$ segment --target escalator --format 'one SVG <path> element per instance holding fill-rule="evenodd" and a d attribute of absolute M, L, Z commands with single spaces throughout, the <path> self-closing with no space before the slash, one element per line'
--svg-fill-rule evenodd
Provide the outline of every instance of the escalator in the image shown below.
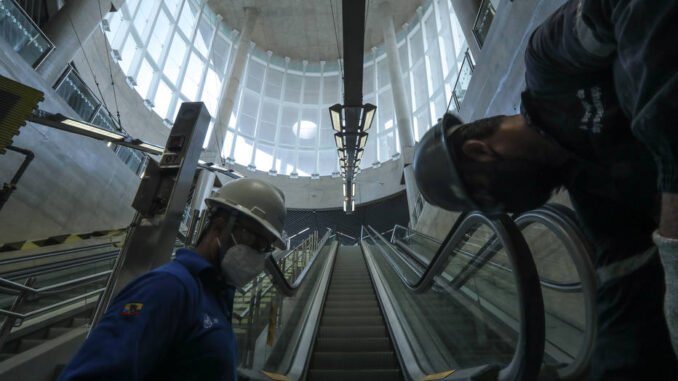
<path fill-rule="evenodd" d="M 307 380 L 351 380 L 355 381 L 370 380 L 398 381 L 402 380 L 398 362 L 371 281 L 361 250 L 358 246 L 344 246 L 339 248 L 332 275 L 309 367 Z"/>
<path fill-rule="evenodd" d="M 580 380 L 587 364 L 592 338 L 592 282 L 586 274 L 587 262 L 576 257 L 569 276 L 559 278 L 564 261 L 559 255 L 586 250 L 583 244 L 572 237 L 577 235 L 571 218 L 557 208 L 547 208 L 510 219 L 506 216 L 494 220 L 473 212 L 461 217 L 444 241 L 439 241 L 402 227 L 385 237 L 371 228 L 366 229 L 358 246 L 340 246 L 331 231 L 312 244 L 270 256 L 266 272 L 239 293 L 235 312 L 241 362 L 239 373 L 243 380 L 418 380 L 425 379 L 456 380 L 479 379 L 508 381 L 527 380 Z M 89 316 L 80 309 L 49 324 L 36 324 L 32 333 L 5 342 L 3 358 L 9 358 L 22 349 L 28 350 L 75 329 L 84 332 Z M 54 294 L 45 293 L 43 300 L 68 304 L 71 295 L 96 292 L 84 286 L 96 288 L 100 285 L 91 279 L 74 289 L 61 288 Z M 73 264 L 68 271 L 80 271 L 67 276 L 55 276 L 41 287 L 67 282 L 71 276 L 87 277 L 85 262 Z M 27 305 L 40 309 L 37 298 Z M 546 245 L 533 237 L 549 237 Z M 20 282 L 25 274 L 16 273 Z"/>

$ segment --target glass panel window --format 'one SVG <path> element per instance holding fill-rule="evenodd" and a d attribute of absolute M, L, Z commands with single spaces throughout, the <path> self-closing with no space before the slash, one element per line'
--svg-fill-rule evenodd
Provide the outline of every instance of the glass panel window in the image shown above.
<path fill-rule="evenodd" d="M 199 7 L 195 4 L 189 1 L 184 4 L 182 12 L 178 22 L 179 27 L 186 37 L 190 37 L 193 31 L 199 11 Z"/>
<path fill-rule="evenodd" d="M 218 34 L 213 44 L 211 58 L 214 66 L 214 70 L 218 73 L 220 77 L 223 77 L 226 69 L 226 64 L 230 51 L 231 44 L 227 41 L 223 35 Z"/>
<path fill-rule="evenodd" d="M 164 118 L 168 116 L 168 109 L 172 100 L 173 92 L 169 86 L 164 80 L 160 80 L 158 86 L 157 92 L 155 97 L 153 101 L 155 105 L 155 110 L 160 116 Z"/>
<path fill-rule="evenodd" d="M 321 149 L 326 148 L 332 148 L 336 149 L 336 145 L 334 135 L 334 130 L 330 129 L 328 129 L 322 128 L 319 133 L 320 137 L 320 147 Z"/>
<path fill-rule="evenodd" d="M 184 95 L 189 99 L 196 100 L 199 87 L 200 80 L 202 76 L 204 65 L 203 59 L 199 57 L 196 53 L 191 53 L 190 59 L 189 59 L 181 90 Z"/>
<path fill-rule="evenodd" d="M 127 38 L 121 50 L 121 62 L 119 63 L 121 68 L 125 73 L 129 73 L 133 59 L 138 49 L 138 45 L 134 37 L 130 34 Z"/>
<path fill-rule="evenodd" d="M 294 169 L 296 157 L 295 151 L 292 149 L 278 148 L 277 153 L 275 160 L 275 168 L 278 174 L 285 175 L 289 175 Z"/>
<path fill-rule="evenodd" d="M 339 90 L 340 80 L 339 75 L 333 75 L 325 76 L 324 79 L 323 98 L 322 103 L 327 104 L 332 104 L 341 103 L 339 96 Z"/>
<path fill-rule="evenodd" d="M 298 153 L 298 166 L 297 171 L 300 176 L 309 176 L 313 173 L 315 173 L 316 165 L 317 151 L 300 150 Z"/>
<path fill-rule="evenodd" d="M 257 131 L 257 139 L 266 141 L 270 142 L 274 142 L 276 130 L 276 125 L 279 107 L 277 103 L 269 100 L 265 100 L 262 105 L 263 109 L 261 114 L 261 118 L 258 130 Z"/>
<path fill-rule="evenodd" d="M 414 32 L 411 36 L 409 41 L 412 61 L 415 62 L 422 58 L 424 54 L 424 49 L 422 35 L 421 28 L 417 27 Z"/>
<path fill-rule="evenodd" d="M 267 171 L 273 168 L 273 154 L 274 148 L 272 145 L 262 144 L 258 144 L 257 149 L 255 153 L 255 158 L 254 163 L 257 169 L 263 171 Z"/>
<path fill-rule="evenodd" d="M 240 113 L 238 123 L 238 131 L 242 134 L 249 137 L 254 137 L 256 119 L 244 113 Z"/>
<path fill-rule="evenodd" d="M 233 143 L 235 136 L 234 132 L 231 130 L 227 130 L 226 133 L 225 140 L 221 135 L 217 133 L 213 133 L 213 138 L 218 141 L 223 139 L 222 152 L 222 157 L 233 157 Z"/>
<path fill-rule="evenodd" d="M 141 2 L 138 10 L 134 18 L 133 24 L 136 30 L 142 35 L 146 34 L 145 30 L 150 26 L 153 20 L 154 14 L 151 13 L 155 7 L 156 1 L 151 0 L 151 1 L 146 0 Z"/>
<path fill-rule="evenodd" d="M 222 84 L 221 79 L 214 69 L 210 67 L 207 72 L 203 92 L 201 99 L 206 105 L 209 111 L 211 116 L 215 117 L 217 112 L 217 107 L 221 91 Z"/>
<path fill-rule="evenodd" d="M 147 49 L 150 56 L 154 62 L 158 63 L 160 59 L 160 56 L 166 43 L 170 29 L 170 22 L 169 18 L 164 11 L 161 10 L 158 16 L 158 18 L 153 30 Z"/>
<path fill-rule="evenodd" d="M 303 109 L 301 119 L 293 128 L 299 138 L 299 145 L 303 147 L 311 147 L 315 148 L 317 140 L 318 124 L 319 118 L 318 109 Z"/>
<path fill-rule="evenodd" d="M 214 28 L 210 22 L 206 11 L 202 16 L 198 25 L 193 46 L 203 57 L 208 57 L 208 48 L 210 44 L 213 34 Z"/>
<path fill-rule="evenodd" d="M 179 76 L 182 63 L 187 52 L 187 44 L 186 40 L 178 34 L 175 34 L 172 43 L 164 69 L 164 73 L 169 79 L 171 83 L 177 83 Z"/>
<path fill-rule="evenodd" d="M 167 8 L 170 14 L 175 19 L 183 2 L 183 0 L 163 0 L 162 2 Z M 129 0 L 126 1 L 129 2 Z"/>
<path fill-rule="evenodd" d="M 372 136 L 371 133 L 367 141 L 366 146 L 360 166 L 362 168 L 366 168 L 370 167 L 373 163 L 377 161 L 377 147 L 376 143 L 378 139 L 376 135 Z"/>
<path fill-rule="evenodd" d="M 253 140 L 239 136 L 236 139 L 233 156 L 236 162 L 241 163 L 245 165 L 249 165 L 251 161 L 252 157 L 253 144 Z"/>
<path fill-rule="evenodd" d="M 265 69 L 265 64 L 254 59 L 250 57 L 247 67 L 247 82 L 246 84 L 247 88 L 252 90 L 256 92 L 260 92 L 262 86 Z"/>
<path fill-rule="evenodd" d="M 287 73 L 287 80 L 285 88 L 284 100 L 288 102 L 299 103 L 300 99 L 301 91 L 301 84 L 302 80 L 300 75 L 293 74 Z"/>
<path fill-rule="evenodd" d="M 137 75 L 137 86 L 136 88 L 139 94 L 145 99 L 147 98 L 151 82 L 153 78 L 154 72 L 153 68 L 148 61 L 144 59 L 141 64 L 139 71 Z"/>
<path fill-rule="evenodd" d="M 390 81 L 387 60 L 386 62 L 385 55 L 384 58 L 377 61 L 377 73 L 378 85 L 377 83 L 378 88 L 382 88 L 390 84 Z"/>
<path fill-rule="evenodd" d="M 264 94 L 268 97 L 276 99 L 280 99 L 283 79 L 284 73 L 281 71 L 270 66 L 267 73 L 266 83 L 264 85 Z"/>
<path fill-rule="evenodd" d="M 364 67 L 363 73 L 363 93 L 366 94 L 373 93 L 375 88 L 374 81 L 374 64 L 369 64 Z"/>
<path fill-rule="evenodd" d="M 291 145 L 295 145 L 296 141 L 296 134 L 293 128 L 298 121 L 298 111 L 297 107 L 289 106 L 284 106 L 282 112 L 282 117 L 280 129 L 280 135 L 279 140 L 280 144 Z"/>
<path fill-rule="evenodd" d="M 337 168 L 338 164 L 338 158 L 336 150 L 320 150 L 319 153 L 319 164 L 318 173 L 324 175 L 331 174 Z"/>
<path fill-rule="evenodd" d="M 307 104 L 320 103 L 319 95 L 320 87 L 320 77 L 312 76 L 307 76 L 305 80 L 304 89 L 304 96 L 303 103 Z"/>
<path fill-rule="evenodd" d="M 381 136 L 378 142 L 379 147 L 378 158 L 380 162 L 384 162 L 390 160 L 392 156 L 396 152 L 394 143 L 395 143 L 392 132 L 382 136 Z"/>

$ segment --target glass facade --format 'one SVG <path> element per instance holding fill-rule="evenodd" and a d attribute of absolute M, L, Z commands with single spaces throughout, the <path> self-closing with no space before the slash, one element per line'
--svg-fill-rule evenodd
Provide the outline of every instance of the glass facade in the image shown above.
<path fill-rule="evenodd" d="M 343 102 L 340 61 L 322 62 L 295 61 L 263 51 L 252 44 L 249 49 L 245 67 L 226 136 L 207 136 L 218 140 L 225 158 L 253 169 L 294 176 L 329 175 L 338 170 L 338 161 L 328 110 L 330 105 Z M 204 101 L 214 120 L 230 62 L 237 48 L 238 33 L 222 23 L 204 0 L 127 0 L 121 10 L 106 16 L 111 28 L 107 36 L 114 50 L 113 55 L 138 92 L 162 119 L 173 121 L 180 103 L 186 101 Z M 429 0 L 397 34 L 402 76 L 411 110 L 415 139 L 419 139 L 445 111 L 466 49 L 466 42 L 453 11 L 446 0 Z M 365 55 L 363 102 L 376 104 L 378 109 L 361 165 L 365 168 L 396 158 L 400 150 L 386 54 L 383 47 L 376 47 Z"/>

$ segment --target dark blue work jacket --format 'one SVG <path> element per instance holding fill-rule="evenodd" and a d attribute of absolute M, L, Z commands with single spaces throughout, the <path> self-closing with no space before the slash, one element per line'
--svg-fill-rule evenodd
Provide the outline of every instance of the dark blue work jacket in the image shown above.
<path fill-rule="evenodd" d="M 186 249 L 179 249 L 175 260 L 141 276 L 125 287 L 115 299 L 101 321 L 92 332 L 60 377 L 60 381 L 75 380 L 236 380 L 237 352 L 236 341 L 231 322 L 234 289 L 223 285 L 220 281 L 218 270 L 198 254 Z"/>

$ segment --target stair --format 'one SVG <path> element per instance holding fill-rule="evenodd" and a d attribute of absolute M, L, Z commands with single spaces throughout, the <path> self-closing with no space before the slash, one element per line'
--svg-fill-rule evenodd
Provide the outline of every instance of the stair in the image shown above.
<path fill-rule="evenodd" d="M 25 336 L 10 341 L 4 345 L 0 354 L 0 362 L 4 361 L 20 353 L 27 351 L 48 341 L 58 337 L 76 328 L 89 324 L 91 312 L 90 309 L 79 315 L 55 322 L 49 326 L 31 333 Z"/>
<path fill-rule="evenodd" d="M 337 256 L 307 376 L 307 380 L 343 380 L 360 381 L 403 380 L 401 372 L 368 272 L 360 247 L 340 247 Z"/>

